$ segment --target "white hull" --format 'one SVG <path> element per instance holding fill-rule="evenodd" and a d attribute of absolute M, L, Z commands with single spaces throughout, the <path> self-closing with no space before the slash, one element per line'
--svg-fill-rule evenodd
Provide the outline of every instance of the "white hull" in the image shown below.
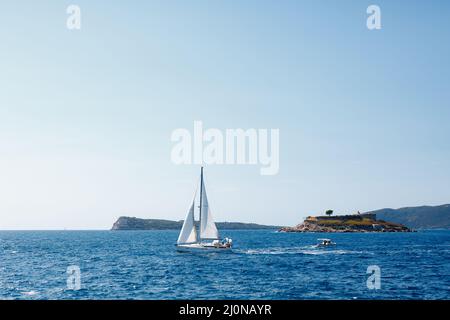
<path fill-rule="evenodd" d="M 231 251 L 231 247 L 227 247 L 222 245 L 218 246 L 213 246 L 215 245 L 203 243 L 203 244 L 196 243 L 194 244 L 176 245 L 178 251 L 185 252 L 227 252 Z"/>

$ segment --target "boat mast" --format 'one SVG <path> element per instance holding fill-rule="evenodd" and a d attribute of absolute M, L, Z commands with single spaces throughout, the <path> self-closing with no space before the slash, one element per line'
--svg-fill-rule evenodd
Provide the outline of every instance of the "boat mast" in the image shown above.
<path fill-rule="evenodd" d="M 201 241 L 201 236 L 200 234 L 201 230 L 202 212 L 202 203 L 203 179 L 203 167 L 201 167 L 201 171 L 200 188 L 200 197 L 199 202 L 200 200 L 199 213 L 199 230 L 200 228 L 199 237 Z"/>

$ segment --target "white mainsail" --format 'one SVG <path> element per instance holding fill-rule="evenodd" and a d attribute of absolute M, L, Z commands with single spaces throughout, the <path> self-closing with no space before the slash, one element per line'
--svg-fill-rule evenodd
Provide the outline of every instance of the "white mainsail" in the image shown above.
<path fill-rule="evenodd" d="M 177 242 L 177 244 L 181 244 L 196 243 L 197 241 L 197 234 L 194 221 L 194 212 L 195 202 L 195 198 L 194 196 L 194 200 L 188 213 L 185 219 L 180 233 Z"/>
<path fill-rule="evenodd" d="M 219 233 L 217 229 L 210 210 L 207 197 L 202 174 L 201 183 L 201 195 L 202 201 L 201 205 L 200 228 L 200 239 L 208 239 L 212 240 L 219 239 Z"/>

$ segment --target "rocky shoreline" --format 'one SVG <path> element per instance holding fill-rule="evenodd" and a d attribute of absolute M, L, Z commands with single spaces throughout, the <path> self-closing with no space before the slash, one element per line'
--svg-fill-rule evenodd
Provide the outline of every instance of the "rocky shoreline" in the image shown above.
<path fill-rule="evenodd" d="M 284 227 L 278 230 L 281 232 L 314 232 L 335 233 L 358 232 L 411 232 L 412 230 L 403 225 L 376 219 L 376 215 L 372 214 L 360 214 L 356 215 L 336 216 L 331 217 L 327 216 L 316 216 L 318 217 L 311 216 L 306 218 L 304 222 L 294 227 Z"/>

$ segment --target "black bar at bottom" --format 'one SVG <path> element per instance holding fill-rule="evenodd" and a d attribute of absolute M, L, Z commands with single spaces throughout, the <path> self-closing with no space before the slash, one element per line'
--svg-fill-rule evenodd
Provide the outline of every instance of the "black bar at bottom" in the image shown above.
<path fill-rule="evenodd" d="M 36 314 L 40 312 L 48 313 L 50 311 L 55 315 L 55 310 L 62 310 L 61 316 L 84 316 L 94 314 L 104 315 L 106 313 L 130 319 L 130 316 L 143 317 L 150 319 L 189 319 L 273 319 L 281 317 L 288 319 L 294 318 L 299 320 L 307 315 L 314 315 L 322 317 L 338 316 L 359 319 L 368 315 L 384 317 L 387 313 L 391 316 L 397 315 L 402 317 L 415 315 L 419 312 L 430 312 L 449 311 L 450 301 L 416 301 L 412 300 L 384 301 L 375 300 L 349 301 L 325 301 L 309 300 L 305 301 L 239 300 L 189 301 L 185 300 L 163 301 L 152 300 L 148 301 L 111 301 L 107 300 L 85 301 L 62 300 L 64 301 L 0 301 L 0 310 L 4 312 L 9 311 L 17 317 L 24 313 Z"/>

